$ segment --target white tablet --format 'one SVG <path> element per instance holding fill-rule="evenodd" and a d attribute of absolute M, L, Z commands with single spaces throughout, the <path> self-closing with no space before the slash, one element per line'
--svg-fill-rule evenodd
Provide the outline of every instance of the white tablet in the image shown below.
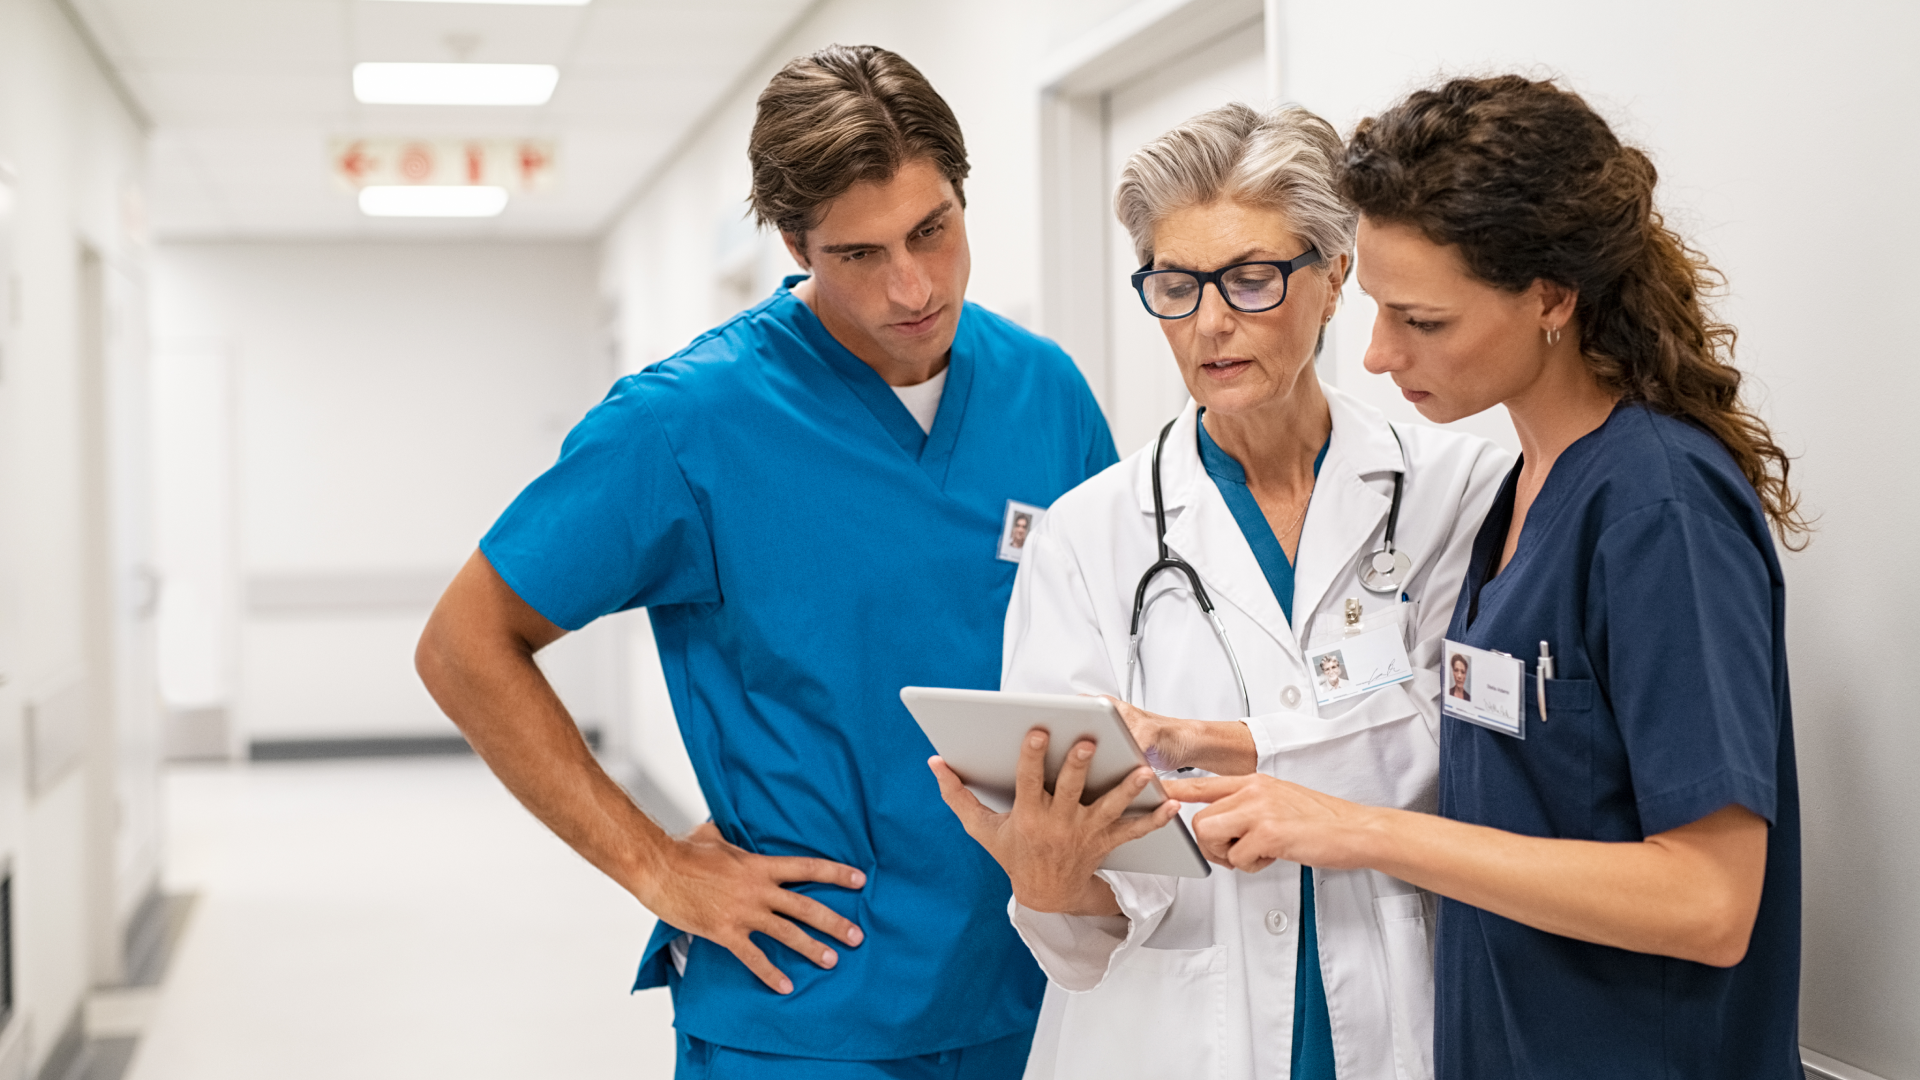
<path fill-rule="evenodd" d="M 902 700 L 943 759 L 982 802 L 997 812 L 1009 812 L 1013 803 L 1019 754 L 1027 733 L 1038 727 L 1050 734 L 1045 771 L 1050 790 L 1069 749 L 1083 738 L 1096 743 L 1082 802 L 1091 803 L 1147 761 L 1112 704 L 1104 698 L 935 688 L 905 687 L 900 692 Z M 1176 816 L 1168 825 L 1115 849 L 1102 864 L 1103 869 L 1203 878 L 1211 872 L 1182 819 Z M 1134 799 L 1128 813 L 1149 813 L 1168 798 L 1156 778 Z"/>

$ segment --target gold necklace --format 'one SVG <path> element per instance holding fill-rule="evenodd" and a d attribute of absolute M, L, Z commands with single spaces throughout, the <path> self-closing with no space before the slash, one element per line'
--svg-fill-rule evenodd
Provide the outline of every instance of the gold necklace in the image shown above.
<path fill-rule="evenodd" d="M 1284 546 L 1284 536 L 1295 535 L 1295 531 L 1303 524 L 1305 514 L 1309 507 L 1312 494 L 1317 484 L 1317 475 L 1309 486 L 1307 497 L 1302 502 L 1299 512 L 1283 533 L 1277 538 Z M 1296 542 L 1296 556 L 1298 546 Z"/>

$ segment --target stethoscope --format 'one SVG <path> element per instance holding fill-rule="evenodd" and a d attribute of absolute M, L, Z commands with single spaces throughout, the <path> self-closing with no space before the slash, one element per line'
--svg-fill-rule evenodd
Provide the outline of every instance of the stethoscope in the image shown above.
<path fill-rule="evenodd" d="M 1165 570 L 1177 570 L 1187 579 L 1197 604 L 1207 618 L 1226 655 L 1233 674 L 1243 717 L 1251 716 L 1249 693 L 1237 657 L 1225 628 L 1196 570 L 1185 560 L 1173 554 L 1167 546 L 1161 460 L 1166 442 L 1177 420 L 1167 422 L 1157 437 L 1151 458 L 1151 485 L 1159 559 L 1144 572 L 1137 586 L 1131 614 L 1125 697 L 1132 704 L 1136 677 L 1140 670 L 1140 650 L 1148 604 L 1147 591 L 1154 578 Z M 1410 577 L 1412 559 L 1394 543 L 1402 497 L 1405 469 L 1396 471 L 1388 516 L 1381 546 L 1362 558 L 1359 576 L 1364 589 L 1377 594 L 1390 595 L 1401 593 Z M 1405 461 L 1404 445 L 1390 424 L 1393 433 Z M 1153 600 L 1169 595 L 1171 591 L 1158 594 Z M 1144 674 L 1138 675 L 1144 692 Z"/>

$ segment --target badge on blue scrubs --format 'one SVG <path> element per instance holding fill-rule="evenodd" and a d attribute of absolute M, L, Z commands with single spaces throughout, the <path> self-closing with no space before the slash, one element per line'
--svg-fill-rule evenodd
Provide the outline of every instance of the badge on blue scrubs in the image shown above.
<path fill-rule="evenodd" d="M 1524 710 L 1525 665 L 1522 661 L 1507 655 L 1445 640 L 1442 706 L 1444 714 L 1517 738 L 1525 739 Z"/>
<path fill-rule="evenodd" d="M 1006 506 L 998 549 L 997 557 L 1002 560 L 1018 563 L 1021 559 L 1027 540 L 1046 512 L 1042 508 L 1008 499 Z"/>

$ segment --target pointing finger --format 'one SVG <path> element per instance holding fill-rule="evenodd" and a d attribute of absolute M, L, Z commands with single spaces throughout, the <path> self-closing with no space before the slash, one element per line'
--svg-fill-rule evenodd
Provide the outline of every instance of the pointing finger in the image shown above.
<path fill-rule="evenodd" d="M 1261 774 L 1254 773 L 1237 776 L 1223 776 L 1168 780 L 1162 782 L 1170 798 L 1189 803 L 1212 803 L 1227 797 L 1258 781 Z"/>

